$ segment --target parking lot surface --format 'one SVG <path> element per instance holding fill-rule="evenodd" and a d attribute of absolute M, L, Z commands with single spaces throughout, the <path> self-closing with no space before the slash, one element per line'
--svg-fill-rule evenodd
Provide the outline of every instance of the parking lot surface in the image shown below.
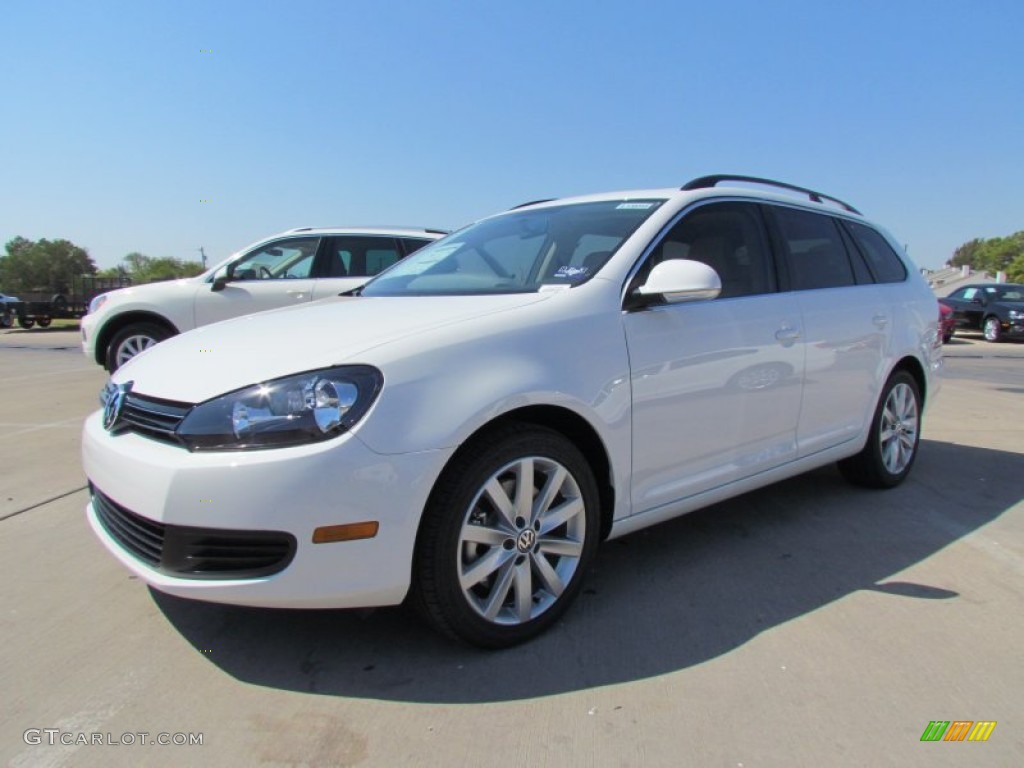
<path fill-rule="evenodd" d="M 947 377 L 926 416 L 919 458 L 908 483 L 888 493 L 853 489 L 830 467 L 604 545 L 578 602 L 554 630 L 530 644 L 500 653 L 474 651 L 436 636 L 403 609 L 298 612 L 248 609 L 189 602 L 149 591 L 101 548 L 84 523 L 86 492 L 78 456 L 80 420 L 95 407 L 105 374 L 80 354 L 75 331 L 0 331 L 0 659 L 4 702 L 0 719 L 0 764 L 12 766 L 642 766 L 1019 766 L 1024 752 L 1024 671 L 1020 648 L 1024 619 L 1024 346 L 957 338 L 947 348 Z M 987 742 L 921 742 L 926 727 L 933 721 L 996 721 Z M 149 744 L 160 735 L 201 734 L 202 744 Z"/>

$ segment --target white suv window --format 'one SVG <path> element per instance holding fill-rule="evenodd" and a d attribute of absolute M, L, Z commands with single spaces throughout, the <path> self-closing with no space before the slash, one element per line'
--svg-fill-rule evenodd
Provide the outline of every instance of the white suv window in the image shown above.
<path fill-rule="evenodd" d="M 312 236 L 275 241 L 260 247 L 244 256 L 229 268 L 229 275 L 234 281 L 277 279 L 292 279 L 309 277 L 320 239 Z"/>

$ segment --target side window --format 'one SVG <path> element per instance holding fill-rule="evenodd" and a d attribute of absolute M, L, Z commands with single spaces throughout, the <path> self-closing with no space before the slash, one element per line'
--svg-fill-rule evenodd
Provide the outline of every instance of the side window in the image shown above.
<path fill-rule="evenodd" d="M 410 255 L 431 242 L 432 240 L 409 238 L 402 238 L 401 242 L 404 248 L 406 256 Z"/>
<path fill-rule="evenodd" d="M 229 275 L 234 281 L 299 278 L 309 277 L 320 239 L 312 236 L 275 241 L 260 247 L 244 256 L 229 267 Z"/>
<path fill-rule="evenodd" d="M 966 300 L 971 300 L 979 297 L 980 291 L 976 288 L 968 288 L 964 289 L 962 298 Z"/>
<path fill-rule="evenodd" d="M 779 206 L 770 206 L 778 226 L 783 243 L 787 251 L 791 286 L 793 290 L 805 290 L 849 286 L 856 283 L 848 255 L 835 220 L 830 216 Z"/>
<path fill-rule="evenodd" d="M 907 271 L 902 261 L 882 235 L 875 230 L 862 224 L 848 221 L 844 223 L 852 235 L 857 245 L 867 260 L 872 271 L 879 283 L 903 282 L 907 276 Z"/>
<path fill-rule="evenodd" d="M 375 275 L 399 260 L 402 256 L 398 243 L 394 238 L 386 237 L 356 236 L 335 236 L 327 250 L 324 267 L 321 274 L 325 277 L 367 277 Z"/>
<path fill-rule="evenodd" d="M 774 292 L 775 288 L 773 270 L 759 211 L 754 205 L 743 203 L 717 203 L 702 206 L 686 215 L 669 231 L 655 248 L 641 272 L 643 280 L 654 265 L 669 259 L 688 259 L 702 262 L 712 267 L 718 274 L 722 283 L 721 299 Z"/>

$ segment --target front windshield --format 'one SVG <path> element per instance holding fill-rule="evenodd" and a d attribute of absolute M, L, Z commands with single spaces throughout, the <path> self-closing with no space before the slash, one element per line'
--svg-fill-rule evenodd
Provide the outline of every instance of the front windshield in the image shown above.
<path fill-rule="evenodd" d="M 363 296 L 436 295 L 461 295 L 536 292 L 542 285 L 571 285 L 583 282 L 596 274 L 618 248 L 664 201 L 658 199 L 580 203 L 517 211 L 481 221 L 423 248 L 368 283 L 361 291 Z"/>

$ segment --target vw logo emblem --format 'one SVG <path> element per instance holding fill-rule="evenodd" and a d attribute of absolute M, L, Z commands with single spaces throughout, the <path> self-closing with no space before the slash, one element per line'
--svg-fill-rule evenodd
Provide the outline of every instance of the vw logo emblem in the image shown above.
<path fill-rule="evenodd" d="M 517 538 L 516 544 L 518 549 L 521 553 L 527 553 L 532 549 L 536 542 L 536 532 L 531 528 L 527 528 L 521 532 Z"/>
<path fill-rule="evenodd" d="M 131 387 L 132 382 L 128 382 L 124 384 L 116 386 L 108 398 L 103 410 L 103 425 L 106 430 L 110 431 L 114 431 L 121 416 L 123 409 L 126 396 Z"/>

